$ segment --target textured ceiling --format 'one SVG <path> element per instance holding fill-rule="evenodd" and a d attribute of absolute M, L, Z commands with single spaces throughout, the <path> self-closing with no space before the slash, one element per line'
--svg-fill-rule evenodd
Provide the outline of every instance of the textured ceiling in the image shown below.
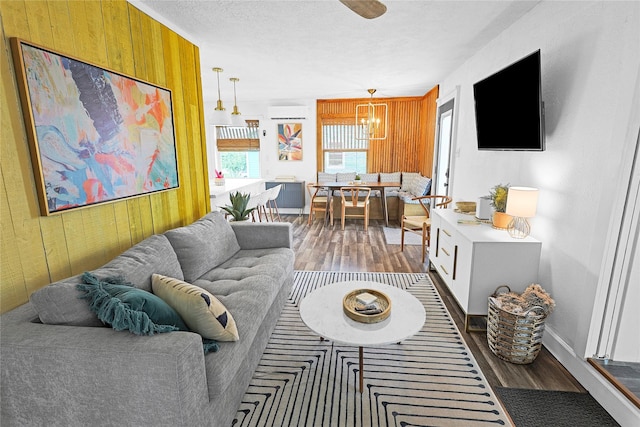
<path fill-rule="evenodd" d="M 360 17 L 336 0 L 246 1 L 242 0 L 129 0 L 132 4 L 171 28 L 200 47 L 203 88 L 205 104 L 214 103 L 217 98 L 216 82 L 212 67 L 224 68 L 220 76 L 222 98 L 227 109 L 233 105 L 233 87 L 229 77 L 238 77 L 237 90 L 238 106 L 245 102 L 267 102 L 273 105 L 287 105 L 287 100 L 367 97 L 366 88 L 377 88 L 376 96 L 382 97 L 423 95 L 482 47 L 536 5 L 539 1 L 435 1 L 383 0 L 388 10 L 381 18 L 369 20 Z"/>

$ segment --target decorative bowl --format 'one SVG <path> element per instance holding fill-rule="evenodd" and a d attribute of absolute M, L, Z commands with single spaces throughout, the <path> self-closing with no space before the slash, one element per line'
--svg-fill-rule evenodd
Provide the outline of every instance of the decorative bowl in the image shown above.
<path fill-rule="evenodd" d="M 353 320 L 362 323 L 375 323 L 383 321 L 390 315 L 391 305 L 391 301 L 387 295 L 379 291 L 371 289 L 358 289 L 348 293 L 343 299 L 343 310 L 346 315 Z M 377 297 L 377 301 L 380 309 L 382 309 L 382 312 L 374 314 L 362 314 L 354 308 L 359 304 L 356 300 L 357 296 L 365 292 L 371 294 Z"/>

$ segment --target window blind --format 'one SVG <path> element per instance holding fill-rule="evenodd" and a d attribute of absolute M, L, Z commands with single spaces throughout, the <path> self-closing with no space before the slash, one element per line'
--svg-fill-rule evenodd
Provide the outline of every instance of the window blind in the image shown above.
<path fill-rule="evenodd" d="M 260 147 L 259 130 L 259 121 L 255 120 L 247 120 L 248 127 L 217 127 L 217 149 L 222 152 L 237 151 L 259 151 Z"/>
<path fill-rule="evenodd" d="M 343 118 L 339 119 L 323 119 L 322 126 L 322 144 L 323 150 L 367 150 L 369 146 L 369 139 L 356 139 L 356 133 L 355 118 L 348 119 Z"/>

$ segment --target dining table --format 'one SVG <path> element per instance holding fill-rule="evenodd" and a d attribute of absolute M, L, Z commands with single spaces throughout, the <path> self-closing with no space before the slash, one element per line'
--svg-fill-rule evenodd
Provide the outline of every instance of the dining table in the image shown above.
<path fill-rule="evenodd" d="M 401 182 L 384 182 L 374 181 L 368 182 L 362 181 L 357 183 L 354 181 L 326 181 L 324 182 L 319 182 L 314 184 L 313 187 L 318 188 L 324 188 L 329 192 L 329 196 L 332 196 L 334 191 L 338 191 L 343 187 L 367 187 L 373 190 L 380 190 L 381 194 L 381 204 L 386 227 L 389 225 L 385 189 L 392 187 L 401 188 Z M 329 213 L 328 211 L 329 203 L 327 203 L 327 207 L 325 213 L 325 224 L 328 224 Z"/>

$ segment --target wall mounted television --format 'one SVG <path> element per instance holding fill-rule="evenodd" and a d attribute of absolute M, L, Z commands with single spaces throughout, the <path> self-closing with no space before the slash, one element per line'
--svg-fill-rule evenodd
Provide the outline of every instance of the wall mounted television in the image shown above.
<path fill-rule="evenodd" d="M 521 59 L 473 85 L 478 150 L 544 151 L 545 147 L 544 124 L 544 106 L 541 93 L 541 78 L 540 49 Z"/>

